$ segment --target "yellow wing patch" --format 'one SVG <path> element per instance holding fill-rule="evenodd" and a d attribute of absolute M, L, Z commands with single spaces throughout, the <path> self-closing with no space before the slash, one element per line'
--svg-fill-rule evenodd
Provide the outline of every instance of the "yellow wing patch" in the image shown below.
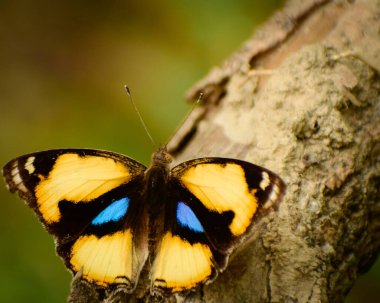
<path fill-rule="evenodd" d="M 180 178 L 181 181 L 189 190 L 193 194 L 211 211 L 216 211 L 220 213 L 227 211 L 233 211 L 234 217 L 229 227 L 232 233 L 236 236 L 243 234 L 247 229 L 258 206 L 258 202 L 255 196 L 255 190 L 250 191 L 246 180 L 243 168 L 237 164 L 229 163 L 224 165 L 213 163 L 199 164 L 188 169 L 184 173 Z"/>
<path fill-rule="evenodd" d="M 51 171 L 46 179 L 41 180 L 35 189 L 35 193 L 40 212 L 45 220 L 50 224 L 60 220 L 60 214 L 58 206 L 58 202 L 65 199 L 74 203 L 81 202 L 87 202 L 105 193 L 130 180 L 131 176 L 127 167 L 110 158 L 94 156 L 89 156 L 81 157 L 76 154 L 65 154 L 58 157 Z"/>
<path fill-rule="evenodd" d="M 205 282 L 212 274 L 212 253 L 209 247 L 200 243 L 193 244 L 193 245 L 177 236 L 173 236 L 171 233 L 167 233 L 163 238 L 159 248 L 158 253 L 154 262 L 152 270 L 152 275 L 153 287 L 162 287 L 171 289 L 174 292 L 190 289 L 194 287 L 201 282 Z"/>
<path fill-rule="evenodd" d="M 132 234 L 130 230 L 116 233 L 98 238 L 94 235 L 84 236 L 80 237 L 75 243 L 72 248 L 70 262 L 75 272 L 83 268 L 83 276 L 87 281 L 92 281 L 101 286 L 107 286 L 113 283 L 125 283 L 129 284 L 133 281 L 133 251 Z"/>

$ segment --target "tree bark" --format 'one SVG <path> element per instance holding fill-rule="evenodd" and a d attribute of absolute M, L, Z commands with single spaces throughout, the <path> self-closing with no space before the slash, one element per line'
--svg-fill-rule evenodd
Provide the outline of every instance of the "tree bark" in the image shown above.
<path fill-rule="evenodd" d="M 380 250 L 380 108 L 380 0 L 335 1 L 321 0 L 292 0 L 220 67 L 215 68 L 188 93 L 188 100 L 196 100 L 200 93 L 204 93 L 203 99 L 169 143 L 168 147 L 177 162 L 205 156 L 218 156 L 243 159 L 265 167 L 277 173 L 287 183 L 287 192 L 277 212 L 272 212 L 258 223 L 251 241 L 233 255 L 226 270 L 214 281 L 188 301 L 213 303 L 236 302 L 342 302 L 359 274 L 367 270 L 373 263 Z"/>
<path fill-rule="evenodd" d="M 280 175 L 287 184 L 287 193 L 277 213 L 273 213 L 261 221 L 251 242 L 235 255 L 225 272 L 213 283 L 204 288 L 204 302 L 342 302 L 359 274 L 367 270 L 374 262 L 380 250 L 380 88 L 380 1 L 294 1 L 288 2 L 284 9 L 267 22 L 243 47 L 220 67 L 214 69 L 189 92 L 188 99 L 195 100 L 203 92 L 204 105 L 195 111 L 169 144 L 178 162 L 201 156 L 220 156 L 241 158 L 268 168 Z"/>

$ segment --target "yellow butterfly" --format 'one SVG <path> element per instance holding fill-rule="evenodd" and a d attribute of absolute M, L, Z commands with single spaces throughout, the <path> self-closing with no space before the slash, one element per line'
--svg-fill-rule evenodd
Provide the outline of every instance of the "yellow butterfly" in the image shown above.
<path fill-rule="evenodd" d="M 73 274 L 81 272 L 83 279 L 96 287 L 102 299 L 121 292 L 127 296 L 142 296 L 136 293 L 136 287 L 144 281 L 149 281 L 142 294 L 147 300 L 155 301 L 169 297 L 176 293 L 185 293 L 203 284 L 211 282 L 226 267 L 229 255 L 248 236 L 258 218 L 277 206 L 285 190 L 284 182 L 269 170 L 241 160 L 213 157 L 190 160 L 170 169 L 171 157 L 163 146 L 152 157 L 152 162 L 149 168 L 126 156 L 106 151 L 86 149 L 59 149 L 28 154 L 15 159 L 5 165 L 3 172 L 9 191 L 18 193 L 35 212 L 49 233 L 55 237 L 57 252 Z"/>

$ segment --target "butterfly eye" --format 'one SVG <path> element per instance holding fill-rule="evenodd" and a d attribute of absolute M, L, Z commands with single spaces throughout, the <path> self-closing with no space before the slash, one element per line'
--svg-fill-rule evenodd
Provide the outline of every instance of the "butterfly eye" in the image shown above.
<path fill-rule="evenodd" d="M 180 225 L 184 227 L 186 227 L 195 232 L 200 233 L 204 232 L 204 231 L 203 227 L 198 219 L 190 207 L 188 207 L 185 203 L 181 202 L 179 202 L 177 206 L 176 213 L 177 220 Z"/>
<path fill-rule="evenodd" d="M 111 222 L 112 221 L 116 222 L 118 221 L 127 213 L 129 205 L 129 199 L 127 198 L 123 198 L 113 202 L 108 206 L 93 219 L 91 223 L 93 225 L 100 225 Z"/>

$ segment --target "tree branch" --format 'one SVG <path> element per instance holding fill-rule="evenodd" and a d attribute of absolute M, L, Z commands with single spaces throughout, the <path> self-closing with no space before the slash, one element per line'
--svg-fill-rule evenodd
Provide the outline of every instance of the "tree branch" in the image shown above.
<path fill-rule="evenodd" d="M 220 156 L 244 159 L 268 168 L 280 175 L 287 184 L 287 193 L 278 211 L 263 218 L 258 224 L 251 241 L 235 254 L 226 270 L 212 283 L 204 287 L 202 297 L 205 302 L 342 302 L 358 275 L 370 267 L 380 250 L 380 142 L 380 30 L 380 0 L 359 0 L 354 2 L 318 0 L 288 2 L 285 8 L 271 19 L 235 54 L 196 85 L 188 94 L 188 100 L 196 100 L 200 92 L 204 93 L 204 104 L 196 109 L 167 146 L 176 157 L 176 162 L 204 156 Z M 191 302 L 201 302 L 196 295 Z"/>
<path fill-rule="evenodd" d="M 188 99 L 195 99 L 199 92 L 205 92 L 206 104 L 177 134 L 170 146 L 177 155 L 178 163 L 191 158 L 211 155 L 242 158 L 268 168 L 278 173 L 288 185 L 287 193 L 278 212 L 266 217 L 257 228 L 256 238 L 231 260 L 228 268 L 215 282 L 204 288 L 205 302 L 342 302 L 358 275 L 370 267 L 379 253 L 380 243 L 380 193 L 380 80 L 380 34 L 377 26 L 380 22 L 380 1 L 356 1 L 351 4 L 344 1 L 289 1 L 284 10 L 275 16 L 236 53 L 220 67 L 215 69 L 189 92 Z"/>

